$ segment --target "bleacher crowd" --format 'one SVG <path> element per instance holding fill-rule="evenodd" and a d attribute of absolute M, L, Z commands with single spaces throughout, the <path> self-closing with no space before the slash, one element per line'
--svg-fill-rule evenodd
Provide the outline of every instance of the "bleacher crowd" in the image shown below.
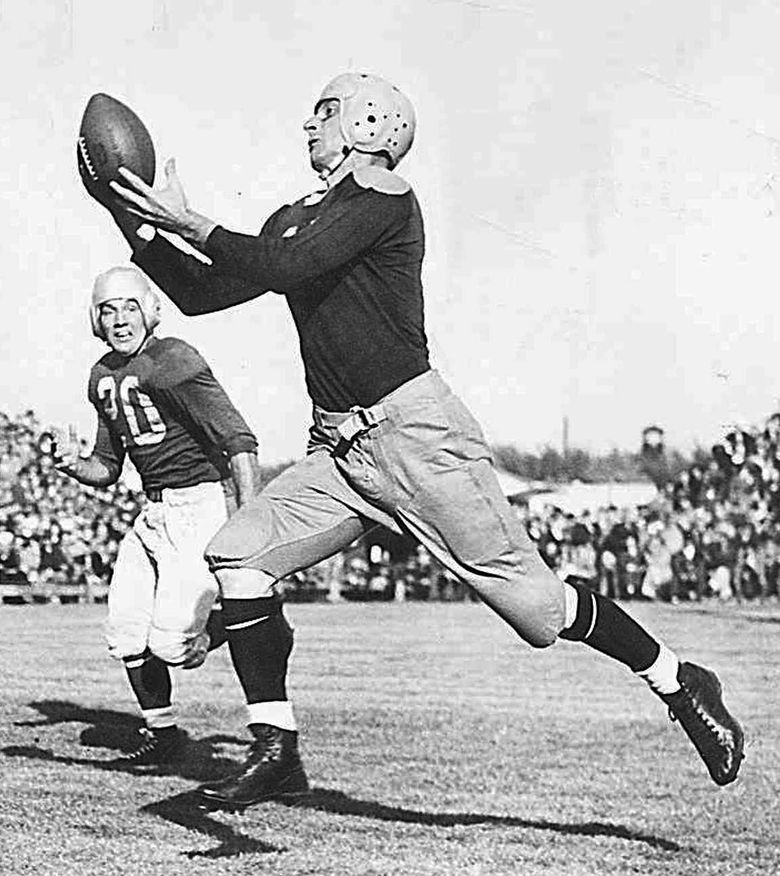
<path fill-rule="evenodd" d="M 105 490 L 85 488 L 54 469 L 51 458 L 43 446 L 44 431 L 32 410 L 14 418 L 0 411 L 0 589 L 3 601 L 36 602 L 105 599 L 120 539 L 132 524 L 139 507 L 139 496 L 122 483 Z"/>
<path fill-rule="evenodd" d="M 542 516 L 530 516 L 526 523 L 546 562 L 564 578 L 572 575 L 608 596 L 624 599 L 698 600 L 707 597 L 742 600 L 758 598 L 777 600 L 780 575 L 780 414 L 773 414 L 761 429 L 743 428 L 731 430 L 706 459 L 683 470 L 679 475 L 661 487 L 657 499 L 645 507 L 619 509 L 611 507 L 575 516 L 552 507 Z"/>
<path fill-rule="evenodd" d="M 598 591 L 619 599 L 655 599 L 673 602 L 704 599 L 777 599 L 780 576 L 780 414 L 773 414 L 761 429 L 734 429 L 710 453 L 663 486 L 652 504 L 631 508 L 608 507 L 573 514 L 551 505 L 533 514 L 522 501 L 515 505 L 547 564 L 563 578 L 574 577 Z M 45 432 L 33 411 L 16 417 L 0 414 L 0 601 L 39 602 L 106 599 L 118 545 L 138 511 L 143 497 L 123 482 L 107 489 L 87 489 L 56 471 L 41 439 Z M 386 536 L 363 541 L 346 552 L 282 582 L 289 600 L 351 599 L 407 599 L 462 600 L 470 597 L 466 590 L 423 549 Z"/>

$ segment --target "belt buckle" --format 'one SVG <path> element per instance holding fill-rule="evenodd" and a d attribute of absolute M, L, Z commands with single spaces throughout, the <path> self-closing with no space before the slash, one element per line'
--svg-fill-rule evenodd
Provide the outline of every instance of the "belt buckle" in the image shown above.
<path fill-rule="evenodd" d="M 360 433 L 360 425 L 356 422 L 358 409 L 354 407 L 351 411 L 351 415 L 338 425 L 336 430 L 344 441 L 350 442 Z"/>

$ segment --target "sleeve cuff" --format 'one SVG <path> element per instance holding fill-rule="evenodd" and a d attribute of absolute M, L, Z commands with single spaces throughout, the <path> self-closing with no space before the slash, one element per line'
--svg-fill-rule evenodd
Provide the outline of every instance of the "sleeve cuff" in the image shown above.
<path fill-rule="evenodd" d="M 220 239 L 225 234 L 225 230 L 223 226 L 216 224 L 210 229 L 207 237 L 200 250 L 211 259 L 218 255 L 220 250 Z"/>
<path fill-rule="evenodd" d="M 258 445 L 256 438 L 251 435 L 244 434 L 233 437 L 225 443 L 224 448 L 226 454 L 229 458 L 240 453 L 256 453 Z"/>

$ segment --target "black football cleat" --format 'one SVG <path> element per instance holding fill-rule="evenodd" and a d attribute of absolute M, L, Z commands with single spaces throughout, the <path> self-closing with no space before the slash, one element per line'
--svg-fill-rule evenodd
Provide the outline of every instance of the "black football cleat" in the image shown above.
<path fill-rule="evenodd" d="M 221 780 L 203 785 L 195 790 L 200 803 L 214 809 L 241 809 L 264 801 L 306 795 L 309 791 L 308 780 L 299 755 L 297 744 L 297 732 L 278 728 L 267 724 L 254 724 L 250 727 L 255 738 L 245 763 L 237 773 Z"/>
<path fill-rule="evenodd" d="M 744 754 L 744 734 L 739 724 L 728 711 L 723 702 L 721 684 L 716 674 L 710 670 L 692 663 L 685 662 L 680 664 L 677 677 L 681 687 L 680 691 L 660 697 L 668 706 L 671 719 L 679 722 L 703 760 L 714 782 L 719 785 L 727 785 L 736 779 Z"/>
<path fill-rule="evenodd" d="M 114 769 L 143 773 L 150 773 L 170 765 L 181 758 L 186 741 L 186 734 L 177 728 L 165 728 L 161 730 L 152 730 L 144 727 L 139 730 L 141 741 L 136 749 L 109 762 L 109 766 Z"/>

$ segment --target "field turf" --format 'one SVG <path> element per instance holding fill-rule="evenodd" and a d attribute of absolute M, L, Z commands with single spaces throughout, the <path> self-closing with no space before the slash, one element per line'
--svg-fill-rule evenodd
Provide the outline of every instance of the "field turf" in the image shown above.
<path fill-rule="evenodd" d="M 743 722 L 749 742 L 742 777 L 725 790 L 715 787 L 682 731 L 668 720 L 663 706 L 628 671 L 582 646 L 562 642 L 542 653 L 526 647 L 484 607 L 476 604 L 360 604 L 288 606 L 298 637 L 291 668 L 291 689 L 301 730 L 301 746 L 314 791 L 303 804 L 266 803 L 236 814 L 202 812 L 189 795 L 198 782 L 221 775 L 241 759 L 247 737 L 240 691 L 225 648 L 211 655 L 202 670 L 177 673 L 182 726 L 191 734 L 187 760 L 167 775 L 140 777 L 105 768 L 105 762 L 132 745 L 138 719 L 121 667 L 106 656 L 100 635 L 105 606 L 0 606 L 0 869 L 4 875 L 67 876 L 253 874 L 340 876 L 454 874 L 521 874 L 764 876 L 780 873 L 780 606 L 630 604 L 627 608 L 683 656 L 717 669 L 724 683 L 727 702 Z"/>

